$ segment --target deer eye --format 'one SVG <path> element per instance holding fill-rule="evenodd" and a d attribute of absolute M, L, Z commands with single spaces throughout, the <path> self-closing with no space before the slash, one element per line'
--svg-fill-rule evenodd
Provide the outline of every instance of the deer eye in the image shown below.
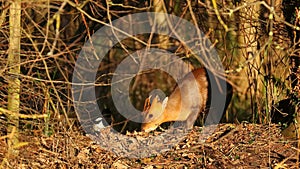
<path fill-rule="evenodd" d="M 153 114 L 149 114 L 149 116 L 147 117 L 152 118 L 153 116 Z"/>

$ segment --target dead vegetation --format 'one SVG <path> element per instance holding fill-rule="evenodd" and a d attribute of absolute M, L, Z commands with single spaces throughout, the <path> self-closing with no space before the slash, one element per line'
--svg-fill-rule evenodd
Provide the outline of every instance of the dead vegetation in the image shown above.
<path fill-rule="evenodd" d="M 299 168 L 300 141 L 299 136 L 299 96 L 300 90 L 299 69 L 299 1 L 277 0 L 255 1 L 226 0 L 196 1 L 177 1 L 171 0 L 163 1 L 107 1 L 93 0 L 39 1 L 0 0 L 0 146 L 0 168 L 177 168 Z M 139 132 L 140 124 L 127 119 L 119 113 L 113 102 L 110 89 L 114 72 L 119 64 L 131 54 L 145 48 L 167 49 L 191 68 L 203 66 L 208 63 L 197 59 L 180 40 L 151 32 L 145 35 L 130 36 L 116 44 L 105 55 L 98 68 L 95 80 L 96 88 L 93 94 L 97 96 L 97 105 L 102 112 L 110 127 L 131 138 L 129 146 L 123 146 L 120 152 L 112 153 L 97 143 L 103 140 L 87 136 L 82 124 L 87 123 L 92 129 L 99 118 L 88 113 L 84 117 L 79 119 L 75 112 L 72 91 L 72 74 L 79 54 L 85 43 L 90 41 L 93 34 L 105 25 L 126 15 L 148 11 L 166 12 L 187 20 L 198 27 L 211 42 L 210 48 L 216 48 L 224 67 L 226 76 L 233 85 L 234 95 L 228 110 L 214 134 L 208 136 L 205 142 L 202 141 L 201 127 L 195 127 L 190 133 L 182 136 L 181 142 L 160 154 L 154 154 L 149 157 L 137 158 L 127 158 L 120 156 L 121 152 L 139 147 L 152 145 L 164 149 L 168 141 L 176 140 L 176 134 L 157 142 L 144 142 L 163 133 L 158 131 L 148 134 Z M 142 110 L 145 100 L 154 89 L 158 89 L 162 97 L 170 94 L 176 81 L 165 72 L 152 70 L 134 76 L 130 86 L 129 96 L 132 103 L 138 110 Z M 118 145 L 121 139 L 107 133 L 106 138 L 110 145 Z M 158 21 L 158 29 L 164 30 L 167 22 L 165 18 Z M 179 70 L 178 75 L 184 75 L 188 69 L 172 66 L 171 70 Z M 96 41 L 92 43 L 110 46 L 111 41 Z M 21 18 L 21 24 L 14 23 L 11 12 L 15 12 L 14 17 Z M 132 31 L 134 24 L 128 24 L 128 30 Z M 18 33 L 11 32 L 11 24 Z M 14 83 L 17 90 L 11 91 Z M 8 151 L 17 149 L 16 154 Z M 89 70 L 90 66 L 82 69 Z M 11 9 L 17 4 L 17 8 Z M 114 25 L 115 29 L 120 25 Z"/>
<path fill-rule="evenodd" d="M 50 137 L 42 136 L 38 132 L 36 136 L 30 135 L 21 135 L 20 155 L 12 159 L 6 158 L 7 145 L 4 139 L 1 139 L 0 156 L 2 160 L 1 166 L 5 168 L 102 168 L 196 168 L 297 168 L 297 153 L 296 142 L 285 140 L 280 133 L 280 129 L 275 125 L 262 125 L 243 123 L 239 125 L 227 124 L 221 124 L 214 133 L 203 143 L 199 142 L 199 137 L 201 134 L 201 127 L 196 127 L 178 144 L 170 150 L 164 153 L 142 158 L 124 158 L 103 149 L 89 137 L 85 136 L 80 132 L 63 132 L 54 134 Z M 145 133 L 130 134 L 133 137 L 140 138 L 145 137 Z M 117 144 L 112 139 L 110 144 Z M 160 134 L 156 131 L 152 136 Z"/>

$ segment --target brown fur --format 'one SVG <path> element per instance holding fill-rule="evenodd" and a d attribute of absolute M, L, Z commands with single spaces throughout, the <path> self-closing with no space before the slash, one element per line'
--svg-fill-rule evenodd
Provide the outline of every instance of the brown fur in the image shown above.
<path fill-rule="evenodd" d="M 151 105 L 146 107 L 144 111 L 145 115 L 141 129 L 146 132 L 154 130 L 161 124 L 165 122 L 176 121 L 186 121 L 186 127 L 190 128 L 193 126 L 194 122 L 198 116 L 199 112 L 203 112 L 206 106 L 207 101 L 208 97 L 208 82 L 205 69 L 201 68 L 194 70 L 186 75 L 183 79 L 181 79 L 171 95 L 162 102 L 161 103 L 156 95 Z"/>

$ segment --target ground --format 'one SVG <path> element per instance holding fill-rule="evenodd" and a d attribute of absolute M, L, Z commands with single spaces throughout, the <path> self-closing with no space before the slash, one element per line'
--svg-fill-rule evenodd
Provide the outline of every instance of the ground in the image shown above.
<path fill-rule="evenodd" d="M 217 130 L 204 142 L 197 141 L 202 130 L 202 127 L 196 127 L 178 144 L 170 150 L 160 154 L 142 158 L 129 158 L 121 157 L 111 152 L 105 150 L 80 131 L 64 132 L 54 134 L 48 137 L 37 134 L 19 136 L 21 140 L 19 155 L 13 158 L 7 157 L 5 139 L 0 136 L 0 144 L 5 146 L 0 146 L 0 153 L 1 167 L 6 168 L 144 168 L 148 169 L 155 168 L 278 168 L 297 168 L 299 153 L 296 141 L 288 141 L 283 138 L 277 125 L 262 125 L 243 123 L 238 125 L 230 124 L 224 124 L 218 125 Z M 152 137 L 159 134 L 158 132 L 148 134 L 142 133 L 127 133 L 131 137 L 136 137 L 136 140 L 143 137 Z M 114 144 L 113 138 L 110 144 Z"/>

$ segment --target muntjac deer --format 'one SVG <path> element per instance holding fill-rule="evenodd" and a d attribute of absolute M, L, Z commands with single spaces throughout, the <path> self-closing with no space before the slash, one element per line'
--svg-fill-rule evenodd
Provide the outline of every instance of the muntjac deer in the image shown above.
<path fill-rule="evenodd" d="M 182 79 L 178 83 L 174 90 L 169 97 L 167 97 L 161 102 L 156 95 L 150 106 L 150 97 L 146 100 L 143 115 L 144 113 L 143 123 L 141 127 L 142 131 L 149 132 L 156 129 L 159 125 L 165 122 L 178 121 L 185 121 L 185 124 L 188 129 L 192 128 L 195 121 L 200 113 L 205 111 L 210 103 L 209 103 L 211 87 L 208 77 L 206 69 L 202 68 L 198 68 L 189 73 Z M 232 93 L 232 88 L 230 84 L 226 82 L 227 88 L 226 98 L 226 102 L 224 110 L 225 111 L 231 99 Z"/>

